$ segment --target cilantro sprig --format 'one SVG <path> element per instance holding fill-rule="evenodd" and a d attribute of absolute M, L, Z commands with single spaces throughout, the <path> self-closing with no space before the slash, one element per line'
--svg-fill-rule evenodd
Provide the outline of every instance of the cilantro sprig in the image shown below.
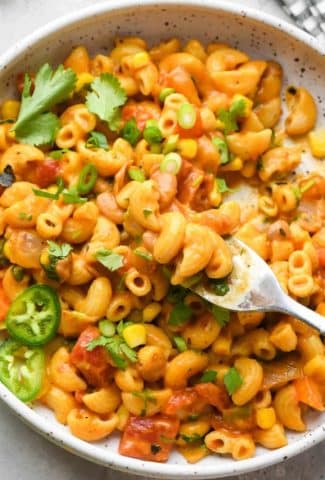
<path fill-rule="evenodd" d="M 229 110 L 221 109 L 219 113 L 219 118 L 224 126 L 224 133 L 227 135 L 239 129 L 238 124 L 238 119 L 245 115 L 246 106 L 246 102 L 244 98 L 240 97 L 232 102 L 230 106 Z"/>
<path fill-rule="evenodd" d="M 60 279 L 56 269 L 57 265 L 59 261 L 65 259 L 71 253 L 72 249 L 71 245 L 67 244 L 68 243 L 59 244 L 53 241 L 48 240 L 48 244 L 49 248 L 48 249 L 48 263 L 44 264 L 41 264 L 46 274 L 49 279 L 58 281 Z"/>
<path fill-rule="evenodd" d="M 54 71 L 49 64 L 44 64 L 35 76 L 34 89 L 32 93 L 32 80 L 28 74 L 25 75 L 23 92 L 22 93 L 21 106 L 18 118 L 12 129 L 15 133 L 17 139 L 21 142 L 34 145 L 52 144 L 59 126 L 59 119 L 51 110 L 53 106 L 67 99 L 74 88 L 76 83 L 76 76 L 72 69 L 64 69 L 62 64 Z"/>
<path fill-rule="evenodd" d="M 117 368 L 121 369 L 125 369 L 127 366 L 127 360 L 134 364 L 137 360 L 137 355 L 135 351 L 130 348 L 120 336 L 116 335 L 111 337 L 100 336 L 89 342 L 86 348 L 89 351 L 93 351 L 96 347 L 101 346 L 106 348 Z"/>
<path fill-rule="evenodd" d="M 102 120 L 106 122 L 111 130 L 114 131 L 118 130 L 119 119 L 120 115 L 120 107 L 124 105 L 127 99 L 126 93 L 121 86 L 117 77 L 107 73 L 103 73 L 90 84 L 91 91 L 86 95 L 86 105 L 89 111 L 97 115 Z"/>
<path fill-rule="evenodd" d="M 228 394 L 231 395 L 237 391 L 239 387 L 243 384 L 243 380 L 239 372 L 235 367 L 231 367 L 227 372 L 225 375 L 223 380 L 227 390 Z"/>
<path fill-rule="evenodd" d="M 102 249 L 97 251 L 95 256 L 97 261 L 98 261 L 103 265 L 109 270 L 113 272 L 114 271 L 122 267 L 124 262 L 124 257 L 121 255 L 116 253 L 111 250 L 109 250 L 104 248 Z"/>

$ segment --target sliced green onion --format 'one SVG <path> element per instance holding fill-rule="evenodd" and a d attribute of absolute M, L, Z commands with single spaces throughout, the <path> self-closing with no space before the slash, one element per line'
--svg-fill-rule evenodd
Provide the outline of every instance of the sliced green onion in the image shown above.
<path fill-rule="evenodd" d="M 128 175 L 130 178 L 132 180 L 140 182 L 144 182 L 146 178 L 144 173 L 140 168 L 136 167 L 130 167 L 128 170 Z"/>
<path fill-rule="evenodd" d="M 191 288 L 202 280 L 203 276 L 202 272 L 187 278 L 186 279 L 182 284 L 183 287 L 186 288 Z"/>
<path fill-rule="evenodd" d="M 174 93 L 175 93 L 175 89 L 168 87 L 162 90 L 159 95 L 159 99 L 161 103 L 164 103 L 165 99 L 170 95 Z"/>
<path fill-rule="evenodd" d="M 87 194 L 93 189 L 97 179 L 98 174 L 97 170 L 95 166 L 91 164 L 86 164 L 81 171 L 78 181 L 77 186 L 77 190 L 78 192 L 83 194 Z"/>
<path fill-rule="evenodd" d="M 141 132 L 138 127 L 135 118 L 132 118 L 126 122 L 121 132 L 121 136 L 133 146 L 137 143 L 141 136 Z"/>
<path fill-rule="evenodd" d="M 62 193 L 63 200 L 65 204 L 81 204 L 87 202 L 87 198 L 84 198 L 80 197 L 76 187 L 72 186 L 69 190 L 64 190 Z"/>
<path fill-rule="evenodd" d="M 106 136 L 102 133 L 97 131 L 92 131 L 89 135 L 88 139 L 86 143 L 86 147 L 91 149 L 96 148 L 101 148 L 105 150 L 109 150 L 109 147 Z"/>
<path fill-rule="evenodd" d="M 167 154 L 176 150 L 178 139 L 179 141 L 179 136 L 178 134 L 174 134 L 170 136 L 169 136 L 164 143 L 162 153 L 166 155 Z"/>
<path fill-rule="evenodd" d="M 223 165 L 229 163 L 230 159 L 229 150 L 226 142 L 220 138 L 219 137 L 215 137 L 211 140 L 219 153 L 222 166 Z"/>
<path fill-rule="evenodd" d="M 35 189 L 33 187 L 33 191 L 36 196 L 57 200 L 64 189 L 64 183 L 62 178 L 60 177 L 58 177 L 56 182 L 58 187 L 57 191 L 54 193 L 49 192 L 45 190 Z"/>
<path fill-rule="evenodd" d="M 158 129 L 158 124 L 157 120 L 147 120 L 143 133 L 143 136 L 146 141 L 150 144 L 160 143 L 162 141 L 163 137 L 161 132 L 159 128 Z"/>
<path fill-rule="evenodd" d="M 182 163 L 182 159 L 180 155 L 175 152 L 171 152 L 167 154 L 161 162 L 160 166 L 160 170 L 163 172 L 171 173 L 172 174 L 177 175 L 180 170 Z"/>
<path fill-rule="evenodd" d="M 177 116 L 177 121 L 181 128 L 186 129 L 190 129 L 194 127 L 196 120 L 197 114 L 194 106 L 188 103 L 183 103 L 185 104 L 182 104 L 178 111 Z"/>
<path fill-rule="evenodd" d="M 112 337 L 114 336 L 116 332 L 115 326 L 112 321 L 107 320 L 103 320 L 99 322 L 99 329 L 101 334 L 107 337 Z"/>

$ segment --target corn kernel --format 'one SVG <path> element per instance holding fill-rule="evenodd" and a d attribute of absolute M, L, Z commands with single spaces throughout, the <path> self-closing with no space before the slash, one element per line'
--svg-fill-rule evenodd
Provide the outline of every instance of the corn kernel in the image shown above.
<path fill-rule="evenodd" d="M 227 164 L 221 166 L 220 169 L 222 171 L 237 171 L 241 170 L 243 166 L 243 162 L 241 158 L 240 157 L 236 157 Z"/>
<path fill-rule="evenodd" d="M 310 149 L 314 157 L 321 158 L 325 157 L 325 129 L 319 129 L 309 133 L 308 137 Z"/>
<path fill-rule="evenodd" d="M 90 83 L 94 80 L 95 77 L 89 73 L 84 72 L 77 75 L 77 81 L 75 89 L 77 92 L 81 90 L 84 86 Z"/>
<path fill-rule="evenodd" d="M 276 422 L 276 416 L 275 411 L 273 407 L 268 407 L 266 408 L 262 408 L 257 410 L 256 413 L 256 422 L 258 426 L 262 429 L 269 429 L 273 427 Z"/>
<path fill-rule="evenodd" d="M 146 342 L 146 328 L 141 324 L 136 324 L 128 326 L 123 330 L 123 336 L 125 341 L 130 348 L 134 348 L 140 345 L 144 345 Z"/>
<path fill-rule="evenodd" d="M 152 302 L 144 308 L 143 313 L 143 321 L 145 322 L 149 322 L 153 321 L 156 316 L 160 313 L 162 308 L 160 304 L 155 302 Z"/>
<path fill-rule="evenodd" d="M 45 249 L 41 252 L 40 259 L 40 264 L 43 265 L 48 265 L 50 263 L 49 258 L 49 254 L 47 249 Z"/>
<path fill-rule="evenodd" d="M 133 55 L 132 61 L 132 65 L 135 70 L 142 68 L 148 65 L 150 61 L 150 57 L 149 57 L 148 53 L 143 51 L 144 52 L 139 52 Z"/>
<path fill-rule="evenodd" d="M 222 196 L 220 192 L 216 189 L 218 188 L 214 188 L 208 195 L 209 201 L 212 207 L 218 207 L 220 204 L 222 200 Z"/>
<path fill-rule="evenodd" d="M 8 241 L 7 243 L 6 241 L 3 247 L 3 253 L 5 257 L 10 258 L 10 249 Z"/>
<path fill-rule="evenodd" d="M 193 139 L 182 139 L 177 142 L 177 149 L 180 155 L 187 158 L 191 159 L 195 158 L 197 154 L 198 146 L 197 141 Z"/>
<path fill-rule="evenodd" d="M 18 116 L 20 108 L 20 102 L 16 100 L 8 100 L 3 103 L 1 110 L 1 114 L 3 119 L 7 119 L 16 120 Z"/>

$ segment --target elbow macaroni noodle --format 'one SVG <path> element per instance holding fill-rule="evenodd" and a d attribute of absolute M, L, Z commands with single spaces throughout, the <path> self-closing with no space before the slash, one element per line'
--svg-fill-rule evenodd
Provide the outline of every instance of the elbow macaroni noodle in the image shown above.
<path fill-rule="evenodd" d="M 73 435 L 90 442 L 105 438 L 117 429 L 121 431 L 120 453 L 148 460 L 166 461 L 173 443 L 189 462 L 196 462 L 208 454 L 230 455 L 237 461 L 253 456 L 257 443 L 270 450 L 287 445 L 286 429 L 302 432 L 307 428 L 303 416 L 307 407 L 323 410 L 325 398 L 325 348 L 321 336 L 292 317 L 254 312 L 233 312 L 224 320 L 208 304 L 187 289 L 204 274 L 218 288 L 227 288 L 227 277 L 232 269 L 232 256 L 223 237 L 232 234 L 244 241 L 269 263 L 285 293 L 325 315 L 325 176 L 318 172 L 303 175 L 294 171 L 301 161 L 301 145 L 286 146 L 284 139 L 310 133 L 311 149 L 319 153 L 317 135 L 312 133 L 318 112 L 313 97 L 304 87 L 289 87 L 285 96 L 289 112 L 282 127 L 279 123 L 282 112 L 282 68 L 277 62 L 252 59 L 245 53 L 224 44 L 211 43 L 207 47 L 192 39 L 183 48 L 177 38 L 149 48 L 144 40 L 134 37 L 118 38 L 112 52 L 90 57 L 85 47 L 76 47 L 63 64 L 77 75 L 76 91 L 59 110 L 59 127 L 52 150 L 62 150 L 58 159 L 51 156 L 50 150 L 18 142 L 6 121 L 0 124 L 0 171 L 10 166 L 16 179 L 8 188 L 0 187 L 0 270 L 3 294 L 9 303 L 33 283 L 43 283 L 57 290 L 62 312 L 57 336 L 46 348 L 46 373 L 38 400 L 53 410 L 58 422 L 68 426 Z M 127 95 L 117 130 L 109 127 L 87 108 L 86 94 L 90 83 L 104 74 L 115 75 Z M 81 172 L 89 164 L 96 170 L 96 181 L 82 202 L 64 202 L 61 196 L 36 196 L 35 188 L 54 193 L 58 176 L 70 192 L 77 188 Z M 227 182 L 235 187 L 240 180 L 256 187 L 259 199 L 251 209 L 229 197 Z M 55 258 L 55 277 L 49 275 L 47 267 L 54 261 L 50 243 L 70 245 L 68 253 Z M 19 101 L 7 100 L 1 110 L 3 120 L 17 120 Z M 132 124 L 139 136 L 131 139 L 125 133 Z M 194 119 L 190 125 L 181 112 L 187 108 Z M 90 143 L 95 134 L 105 138 L 103 144 Z M 143 422 L 143 439 L 136 430 L 137 422 Z M 159 138 L 153 142 L 150 129 L 158 130 Z M 95 348 L 88 347 L 98 336 L 101 340 Z M 152 442 L 144 430 L 150 429 Z M 144 449 L 137 449 L 137 439 Z"/>

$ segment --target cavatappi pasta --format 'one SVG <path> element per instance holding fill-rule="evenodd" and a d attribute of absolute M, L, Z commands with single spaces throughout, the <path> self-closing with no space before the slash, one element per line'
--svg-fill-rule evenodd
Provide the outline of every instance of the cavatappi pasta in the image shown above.
<path fill-rule="evenodd" d="M 325 316 L 325 176 L 320 172 L 296 173 L 303 149 L 302 136 L 307 134 L 311 153 L 317 158 L 325 157 L 325 133 L 314 129 L 318 112 L 312 96 L 304 87 L 288 87 L 286 94 L 288 113 L 283 126 L 279 123 L 282 111 L 282 67 L 274 61 L 250 59 L 246 53 L 216 42 L 205 46 L 193 39 L 184 46 L 175 38 L 150 48 L 141 38 L 121 38 L 110 53 L 90 56 L 85 47 L 76 47 L 55 72 L 49 65 L 18 79 L 21 101 L 9 99 L 2 104 L 0 130 L 0 239 L 1 311 L 0 380 L 23 401 L 44 403 L 74 435 L 88 442 L 104 439 L 116 430 L 121 431 L 120 454 L 163 463 L 174 447 L 190 462 L 197 462 L 208 454 L 231 455 L 236 461 L 253 456 L 257 444 L 272 450 L 287 445 L 286 429 L 300 432 L 306 430 L 305 409 L 323 410 L 325 397 L 325 353 L 322 337 L 293 317 L 271 313 L 233 313 L 210 305 L 189 290 L 204 275 L 220 297 L 228 291 L 227 277 L 232 269 L 232 257 L 223 237 L 236 234 L 270 264 L 284 291 Z M 258 190 L 258 201 L 249 207 L 227 196 L 243 182 Z M 291 146 L 285 144 L 287 136 L 294 140 Z"/>

